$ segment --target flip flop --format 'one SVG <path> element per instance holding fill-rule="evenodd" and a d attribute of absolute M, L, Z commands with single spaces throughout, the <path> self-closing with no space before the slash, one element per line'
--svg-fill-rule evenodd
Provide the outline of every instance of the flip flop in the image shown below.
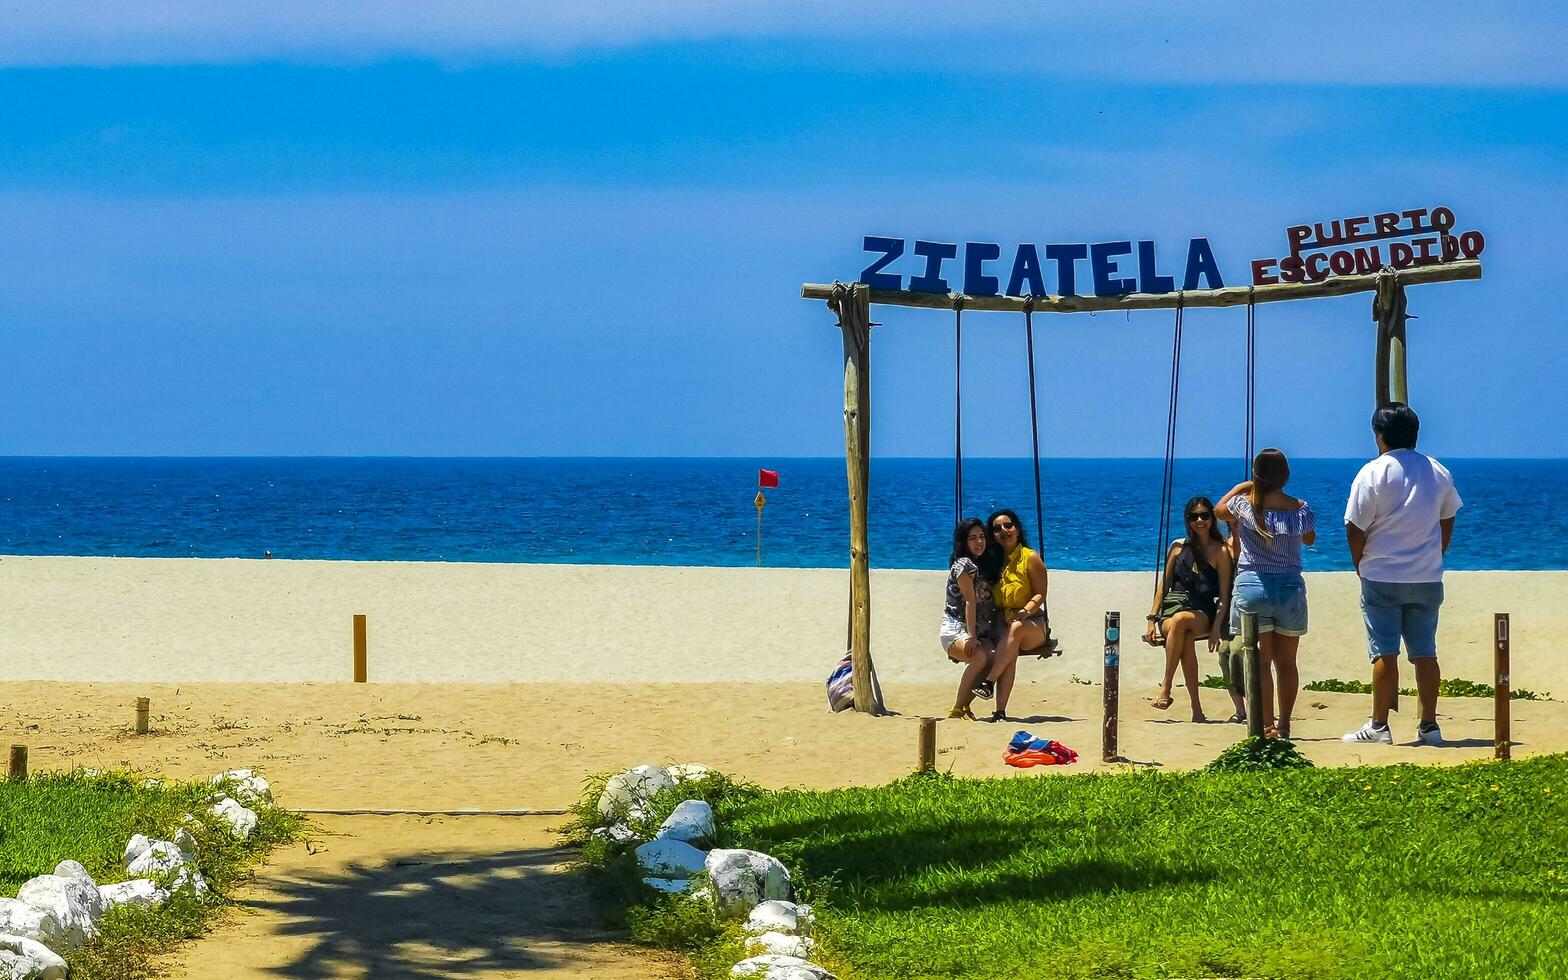
<path fill-rule="evenodd" d="M 1173 697 L 1163 696 L 1152 699 L 1152 704 L 1154 708 L 1162 711 L 1167 710 L 1173 705 Z"/>

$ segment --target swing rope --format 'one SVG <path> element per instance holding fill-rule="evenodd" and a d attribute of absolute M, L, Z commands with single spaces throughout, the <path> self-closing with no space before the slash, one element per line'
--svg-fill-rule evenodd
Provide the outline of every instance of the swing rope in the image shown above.
<path fill-rule="evenodd" d="M 1160 578 L 1163 572 L 1171 527 L 1170 512 L 1174 487 L 1174 471 L 1184 315 L 1184 293 L 1178 292 L 1176 300 L 1171 368 L 1171 377 L 1159 517 L 1159 530 L 1155 566 L 1155 596 L 1159 593 Z"/>
<path fill-rule="evenodd" d="M 955 316 L 955 493 L 955 508 L 954 527 L 963 519 L 963 465 L 962 432 L 962 313 L 965 298 L 960 294 L 953 297 Z"/>
<path fill-rule="evenodd" d="M 1031 415 L 1032 454 L 1036 510 L 1036 547 L 1043 550 L 1043 507 L 1040 462 L 1039 427 L 1036 388 L 1036 376 L 1032 321 L 1035 299 L 1031 293 L 1025 300 L 1024 310 L 1026 319 L 1026 337 L 1028 356 L 1029 388 Z"/>
<path fill-rule="evenodd" d="M 1251 464 L 1256 452 L 1256 332 L 1255 309 L 1255 287 L 1249 287 L 1246 326 L 1246 369 L 1244 452 L 1244 480 L 1251 479 Z"/>

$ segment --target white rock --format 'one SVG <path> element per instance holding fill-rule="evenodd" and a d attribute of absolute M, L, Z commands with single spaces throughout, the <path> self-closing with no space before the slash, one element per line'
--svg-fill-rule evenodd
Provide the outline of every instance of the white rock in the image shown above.
<path fill-rule="evenodd" d="M 232 787 L 234 797 L 247 804 L 269 803 L 273 800 L 268 782 L 250 769 L 239 769 L 220 774 L 211 778 L 211 783 L 217 785 L 228 785 Z"/>
<path fill-rule="evenodd" d="M 21 901 L 47 911 L 56 919 L 60 927 L 60 942 L 66 948 L 76 948 L 97 934 L 97 921 L 107 909 L 95 885 L 79 878 L 51 875 L 37 876 L 24 883 L 18 892 L 17 898 Z"/>
<path fill-rule="evenodd" d="M 790 879 L 787 871 L 777 859 L 759 852 L 741 849 L 715 849 L 708 854 L 705 866 L 714 889 L 717 911 L 721 917 L 738 918 L 762 902 L 773 900 L 787 900 L 790 896 Z"/>
<path fill-rule="evenodd" d="M 663 892 L 681 894 L 688 892 L 691 888 L 691 881 L 687 879 L 668 879 L 652 877 L 643 878 L 645 884 L 655 889 Z"/>
<path fill-rule="evenodd" d="M 63 945 L 61 924 L 52 912 L 13 898 L 0 898 L 0 935 L 20 936 L 40 942 L 47 946 Z"/>
<path fill-rule="evenodd" d="M 638 846 L 635 851 L 638 862 L 649 876 L 673 879 L 687 879 L 704 870 L 707 860 L 706 853 L 683 841 L 659 838 Z"/>
<path fill-rule="evenodd" d="M 146 789 L 153 789 L 162 788 L 164 784 L 163 780 L 155 778 L 147 778 L 142 781 L 141 788 Z"/>
<path fill-rule="evenodd" d="M 10 980 L 64 980 L 69 973 L 65 960 L 43 944 L 26 937 L 14 935 L 0 935 L 0 975 Z"/>
<path fill-rule="evenodd" d="M 129 840 L 123 854 L 122 863 L 128 866 L 136 857 L 148 849 L 152 842 L 150 838 L 142 834 L 135 834 Z"/>
<path fill-rule="evenodd" d="M 617 843 L 621 843 L 639 838 L 638 834 L 622 823 L 614 823 L 604 827 L 598 827 L 591 831 L 592 835 Z"/>
<path fill-rule="evenodd" d="M 247 839 L 258 825 L 259 819 L 255 812 L 232 798 L 225 796 L 210 808 L 209 812 L 221 818 L 228 824 L 235 836 L 242 840 Z"/>
<path fill-rule="evenodd" d="M 598 807 L 601 816 L 607 820 L 645 805 L 648 799 L 675 784 L 671 776 L 662 768 L 649 765 L 640 765 L 611 777 L 607 782 L 599 800 Z"/>
<path fill-rule="evenodd" d="M 197 868 L 194 857 L 172 841 L 150 840 L 137 834 L 127 846 L 126 873 L 134 877 L 150 877 L 160 880 L 168 879 L 170 890 L 177 891 L 190 886 L 199 898 L 208 890 L 207 884 Z"/>
<path fill-rule="evenodd" d="M 809 936 L 814 919 L 810 906 L 775 900 L 762 902 L 753 908 L 744 927 L 744 931 L 751 934 L 775 932 L 791 935 Z"/>
<path fill-rule="evenodd" d="M 731 969 L 731 976 L 756 977 L 760 980 L 836 980 L 833 974 L 823 968 L 800 957 L 770 954 L 765 954 L 743 960 Z"/>
<path fill-rule="evenodd" d="M 198 853 L 199 845 L 192 832 L 183 825 L 177 830 L 173 837 L 173 843 L 182 851 L 193 856 Z M 196 822 L 192 816 L 189 822 Z M 187 821 L 182 817 L 182 824 Z"/>
<path fill-rule="evenodd" d="M 808 937 L 799 936 L 770 931 L 757 935 L 747 936 L 745 947 L 748 956 L 767 954 L 807 958 L 811 956 L 815 948 L 813 940 Z"/>
<path fill-rule="evenodd" d="M 108 907 L 127 905 L 156 908 L 167 902 L 171 893 L 148 878 L 137 878 L 113 884 L 98 886 L 99 893 Z"/>
<path fill-rule="evenodd" d="M 696 800 L 688 800 L 679 804 L 659 827 L 656 837 L 688 842 L 711 839 L 715 831 L 712 809 L 707 802 Z"/>
<path fill-rule="evenodd" d="M 58 863 L 53 873 L 60 877 L 73 878 L 84 881 L 97 887 L 97 883 L 80 863 L 73 860 L 65 860 Z"/>
<path fill-rule="evenodd" d="M 703 765 L 692 763 L 670 765 L 664 770 L 676 785 L 701 779 L 711 774 L 712 770 Z"/>

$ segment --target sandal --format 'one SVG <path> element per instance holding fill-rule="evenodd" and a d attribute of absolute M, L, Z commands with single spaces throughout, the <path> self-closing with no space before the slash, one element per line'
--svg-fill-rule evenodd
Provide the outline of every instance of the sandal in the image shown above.
<path fill-rule="evenodd" d="M 1281 738 L 1279 730 L 1276 726 L 1270 725 L 1265 727 L 1264 733 L 1263 737 L 1267 739 L 1279 739 Z"/>
<path fill-rule="evenodd" d="M 1152 699 L 1152 704 L 1155 709 L 1163 711 L 1169 709 L 1173 703 L 1173 698 L 1169 696 L 1163 696 Z"/>
<path fill-rule="evenodd" d="M 1227 719 L 1227 723 L 1238 724 L 1245 724 L 1247 719 L 1244 713 L 1237 712 L 1235 713 Z"/>
<path fill-rule="evenodd" d="M 991 700 L 994 696 L 995 682 L 989 679 L 982 679 L 973 686 L 971 693 L 978 698 L 985 700 Z"/>
<path fill-rule="evenodd" d="M 973 721 L 977 720 L 969 706 L 955 707 L 951 709 L 947 717 L 950 720 L 957 719 Z"/>
<path fill-rule="evenodd" d="M 991 722 L 1005 722 L 1010 720 L 1003 711 L 997 710 L 992 713 L 988 720 Z"/>

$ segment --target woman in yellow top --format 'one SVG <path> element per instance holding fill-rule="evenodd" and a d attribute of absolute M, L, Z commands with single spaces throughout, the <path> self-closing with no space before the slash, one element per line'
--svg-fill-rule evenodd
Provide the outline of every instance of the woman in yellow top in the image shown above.
<path fill-rule="evenodd" d="M 1024 528 L 1016 513 L 1006 508 L 994 512 L 987 522 L 989 530 L 1006 558 L 1001 574 L 993 590 L 998 637 L 996 654 L 989 672 L 975 687 L 975 695 L 984 698 L 996 697 L 996 708 L 991 717 L 992 721 L 1007 720 L 1006 707 L 1015 681 L 1017 661 L 1020 652 L 1040 651 L 1048 646 L 1048 628 L 1046 610 L 1047 570 L 1039 554 L 1028 546 Z"/>

